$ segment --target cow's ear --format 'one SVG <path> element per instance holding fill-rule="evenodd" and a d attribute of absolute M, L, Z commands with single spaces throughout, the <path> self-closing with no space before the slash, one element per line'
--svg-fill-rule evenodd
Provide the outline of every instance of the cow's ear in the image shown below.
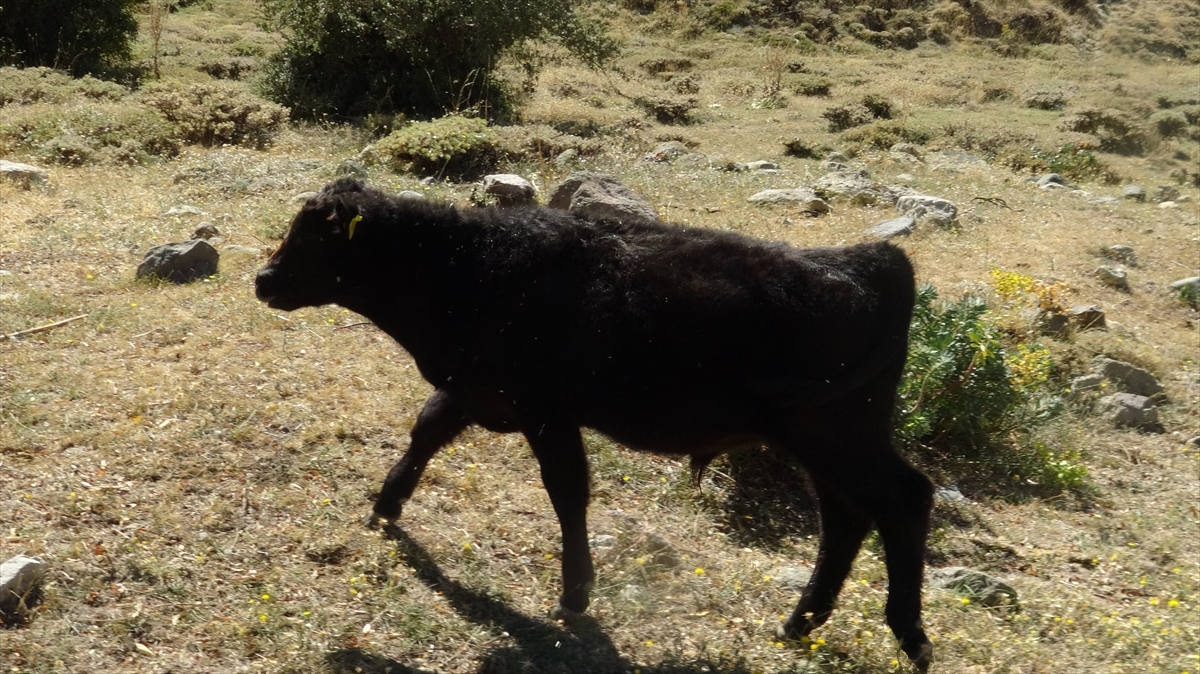
<path fill-rule="evenodd" d="M 326 218 L 331 224 L 331 233 L 336 237 L 344 237 L 348 240 L 352 240 L 359 225 L 363 219 L 357 208 L 346 204 L 340 200 L 333 203 Z"/>

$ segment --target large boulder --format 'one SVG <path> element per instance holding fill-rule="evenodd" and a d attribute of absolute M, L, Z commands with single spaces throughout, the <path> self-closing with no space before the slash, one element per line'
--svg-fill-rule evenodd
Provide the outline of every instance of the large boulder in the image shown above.
<path fill-rule="evenodd" d="M 797 204 L 806 212 L 818 215 L 829 212 L 830 208 L 828 204 L 817 196 L 813 190 L 803 187 L 791 189 L 770 189 L 759 192 L 748 198 L 749 202 L 759 204 Z"/>
<path fill-rule="evenodd" d="M 553 191 L 548 206 L 568 211 L 589 220 L 617 220 L 634 219 L 657 220 L 658 216 L 651 205 L 639 195 L 608 174 L 583 171 L 574 172 Z"/>
<path fill-rule="evenodd" d="M 1157 378 L 1147 370 L 1135 366 L 1129 363 L 1102 356 L 1097 356 L 1092 360 L 1093 370 L 1115 384 L 1118 390 L 1142 396 L 1150 397 L 1163 393 L 1163 387 Z"/>
<path fill-rule="evenodd" d="M 1162 427 L 1159 422 L 1157 408 L 1148 397 L 1129 393 L 1117 393 L 1100 399 L 1097 403 L 1096 412 L 1118 427 L 1130 427 L 1155 432 L 1162 432 Z"/>
<path fill-rule="evenodd" d="M 176 283 L 183 283 L 206 278 L 217 272 L 219 257 L 219 252 L 204 239 L 194 239 L 185 242 L 169 243 L 149 249 L 137 270 L 137 278 L 156 278 Z"/>

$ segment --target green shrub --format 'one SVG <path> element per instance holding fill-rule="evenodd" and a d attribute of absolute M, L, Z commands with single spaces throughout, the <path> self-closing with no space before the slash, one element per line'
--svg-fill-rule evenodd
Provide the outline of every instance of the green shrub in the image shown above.
<path fill-rule="evenodd" d="M 483 119 L 449 116 L 427 122 L 415 122 L 395 131 L 376 144 L 376 150 L 394 169 L 417 174 L 462 178 L 473 178 L 490 171 L 501 156 L 500 137 Z"/>
<path fill-rule="evenodd" d="M 402 112 L 414 117 L 428 117 L 475 108 L 490 117 L 503 117 L 512 104 L 513 96 L 494 75 L 503 55 L 513 56 L 528 75 L 540 67 L 532 51 L 519 49 L 529 40 L 555 41 L 590 66 L 599 66 L 617 53 L 617 44 L 605 36 L 599 25 L 578 16 L 568 0 L 449 0 L 435 3 L 424 0 L 332 0 L 316 3 L 299 0 L 261 0 L 269 27 L 286 31 L 286 45 L 267 63 L 264 84 L 269 97 L 291 108 L 296 115 L 309 118 L 331 115 L 359 118 L 371 113 Z"/>
<path fill-rule="evenodd" d="M 861 104 L 853 103 L 845 105 L 830 107 L 821 114 L 828 121 L 830 132 L 838 132 L 870 123 L 874 118 L 869 108 Z"/>
<path fill-rule="evenodd" d="M 1161 110 L 1152 114 L 1149 119 L 1150 125 L 1161 138 L 1169 138 L 1182 135 L 1188 125 L 1188 120 L 1183 112 L 1174 110 Z"/>
<path fill-rule="evenodd" d="M 1145 149 L 1146 137 L 1139 125 L 1126 114 L 1117 110 L 1088 107 L 1080 110 L 1074 114 L 1067 117 L 1059 124 L 1059 129 L 1095 135 L 1098 139 L 1100 150 L 1129 155 L 1141 154 Z"/>
<path fill-rule="evenodd" d="M 897 143 L 904 142 L 916 144 L 925 144 L 934 137 L 933 132 L 922 127 L 914 126 L 899 120 L 888 120 L 876 122 L 847 131 L 842 139 L 852 144 L 855 150 L 864 147 L 870 147 L 878 149 L 888 149 Z"/>
<path fill-rule="evenodd" d="M 141 99 L 144 105 L 159 112 L 177 128 L 180 136 L 185 142 L 209 146 L 219 144 L 244 144 L 259 148 L 266 146 L 284 125 L 288 113 L 287 109 L 258 98 L 239 86 L 218 82 L 200 84 L 184 85 L 174 83 L 157 85 L 148 88 Z"/>
<path fill-rule="evenodd" d="M 62 103 L 78 97 L 95 100 L 117 101 L 126 96 L 130 91 L 117 83 L 97 79 L 87 75 L 80 78 L 74 78 L 62 72 L 43 67 L 22 68 L 4 67 L 0 69 L 0 107 L 8 105 L 29 105 L 41 102 L 50 103 Z"/>
<path fill-rule="evenodd" d="M 926 284 L 919 289 L 911 328 L 908 360 L 899 395 L 896 436 L 900 444 L 919 453 L 935 455 L 941 470 L 957 470 L 959 479 L 986 482 L 1017 475 L 1022 485 L 1034 481 L 1040 486 L 1058 489 L 1078 487 L 1085 472 L 1072 452 L 1055 452 L 1033 437 L 1036 430 L 1062 412 L 1064 405 L 1049 385 L 1054 365 L 1048 351 L 1034 342 L 1007 347 L 1003 332 L 989 320 L 985 301 L 969 295 L 956 302 L 939 302 L 935 288 Z"/>
<path fill-rule="evenodd" d="M 504 158 L 516 160 L 528 160 L 537 161 L 552 160 L 568 149 L 574 150 L 581 156 L 593 156 L 603 152 L 604 144 L 597 140 L 587 140 L 582 137 L 558 130 L 557 126 L 541 125 L 520 125 L 491 127 L 497 136 L 500 152 Z M 586 131 L 586 125 L 580 124 L 577 126 Z M 566 129 L 577 125 L 564 125 Z"/>
<path fill-rule="evenodd" d="M 134 7 L 142 0 L 26 0 L 17 2 L 4 2 L 0 28 L 0 65 L 43 66 L 64 69 L 77 76 L 87 73 L 100 73 L 108 69 L 125 64 L 129 59 L 132 40 L 136 37 L 138 26 L 133 14 Z"/>
<path fill-rule="evenodd" d="M 43 104 L 24 106 L 5 115 L 0 127 L 0 143 L 11 150 L 22 150 L 48 162 L 75 166 L 102 162 L 131 164 L 142 163 L 153 157 L 172 157 L 179 153 L 180 142 L 175 127 L 152 110 L 128 103 L 90 103 L 70 106 Z"/>
<path fill-rule="evenodd" d="M 655 117 L 658 122 L 665 124 L 685 124 L 693 121 L 690 116 L 691 111 L 698 107 L 698 100 L 693 97 L 682 98 L 669 96 L 657 96 L 636 99 L 635 103 L 649 114 Z"/>

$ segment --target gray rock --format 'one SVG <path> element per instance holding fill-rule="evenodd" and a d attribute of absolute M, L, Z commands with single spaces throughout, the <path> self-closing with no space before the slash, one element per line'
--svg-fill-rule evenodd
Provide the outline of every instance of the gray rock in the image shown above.
<path fill-rule="evenodd" d="M 802 187 L 791 189 L 774 189 L 761 191 L 748 198 L 749 202 L 759 204 L 798 204 L 806 213 L 821 214 L 828 212 L 830 208 L 826 202 L 816 196 L 815 192 L 807 188 Z"/>
<path fill-rule="evenodd" d="M 1179 204 L 1174 201 L 1165 201 L 1158 204 L 1158 209 L 1163 210 L 1175 209 L 1179 208 Z"/>
<path fill-rule="evenodd" d="M 857 171 L 846 168 L 833 171 L 822 176 L 814 183 L 814 188 L 823 192 L 840 196 L 849 196 L 854 202 L 864 205 L 868 205 L 881 202 L 886 203 L 894 203 L 900 196 L 913 193 L 909 188 L 900 186 L 886 186 L 870 179 L 866 171 Z"/>
<path fill-rule="evenodd" d="M 825 162 L 835 162 L 846 163 L 850 161 L 850 158 L 842 152 L 832 151 L 825 156 Z"/>
<path fill-rule="evenodd" d="M 203 239 L 207 240 L 218 236 L 221 234 L 212 222 L 202 222 L 193 232 L 191 239 Z"/>
<path fill-rule="evenodd" d="M 935 490 L 934 496 L 935 500 L 950 503 L 970 503 L 970 500 L 961 493 L 957 486 L 953 485 L 939 488 Z"/>
<path fill-rule="evenodd" d="M 785 566 L 774 568 L 767 573 L 768 576 L 782 587 L 790 591 L 798 593 L 802 592 L 807 585 L 812 574 L 811 570 L 805 567 L 797 566 Z"/>
<path fill-rule="evenodd" d="M 406 199 L 425 199 L 425 195 L 423 193 L 411 190 L 405 190 L 396 194 L 397 198 Z"/>
<path fill-rule="evenodd" d="M 1096 305 L 1075 305 L 1069 310 L 1071 323 L 1076 330 L 1081 331 L 1093 329 L 1105 329 L 1107 326 L 1105 313 L 1102 308 Z"/>
<path fill-rule="evenodd" d="M 1200 276 L 1195 276 L 1178 280 L 1169 284 L 1169 288 L 1173 292 L 1181 299 L 1189 304 L 1194 308 L 1200 308 Z"/>
<path fill-rule="evenodd" d="M 744 164 L 745 170 L 750 171 L 775 170 L 779 170 L 780 166 L 776 163 L 765 160 L 756 160 Z"/>
<path fill-rule="evenodd" d="M 351 159 L 347 158 L 340 162 L 335 170 L 335 175 L 349 177 L 357 179 L 364 180 L 368 177 L 368 169 L 364 162 L 357 159 Z"/>
<path fill-rule="evenodd" d="M 914 182 L 916 179 L 914 175 L 906 173 L 902 173 L 895 176 L 895 179 L 898 181 L 908 183 Z"/>
<path fill-rule="evenodd" d="M 1070 383 L 1070 396 L 1075 399 L 1082 397 L 1086 393 L 1100 390 L 1105 379 L 1103 375 L 1099 374 L 1092 374 L 1073 378 Z"/>
<path fill-rule="evenodd" d="M 18 555 L 0 564 L 0 613 L 10 613 L 19 611 L 25 601 L 40 585 L 47 569 L 47 564 L 39 558 Z"/>
<path fill-rule="evenodd" d="M 137 278 L 157 278 L 175 283 L 184 283 L 209 277 L 217 272 L 219 257 L 218 250 L 202 239 L 195 239 L 184 242 L 165 244 L 149 249 L 137 270 Z"/>
<path fill-rule="evenodd" d="M 1127 185 L 1121 190 L 1120 194 L 1121 198 L 1141 202 L 1145 202 L 1147 195 L 1145 189 L 1136 185 Z"/>
<path fill-rule="evenodd" d="M 1107 205 L 1109 206 L 1118 204 L 1121 202 L 1118 198 L 1110 196 L 1103 196 L 1093 199 L 1089 199 L 1089 203 L 1100 205 Z"/>
<path fill-rule="evenodd" d="M 605 534 L 595 534 L 589 540 L 589 547 L 594 553 L 603 551 L 614 548 L 618 542 L 618 537 L 613 535 Z"/>
<path fill-rule="evenodd" d="M 1035 183 L 1039 188 L 1043 188 L 1049 185 L 1067 186 L 1067 183 L 1061 175 L 1056 173 L 1051 173 L 1049 174 L 1045 174 L 1036 179 Z"/>
<path fill-rule="evenodd" d="M 895 153 L 903 153 L 919 159 L 921 156 L 921 152 L 919 147 L 913 144 L 904 142 L 899 142 L 890 147 L 889 151 Z"/>
<path fill-rule="evenodd" d="M 484 177 L 483 182 L 484 192 L 495 196 L 501 206 L 510 206 L 524 204 L 531 204 L 535 202 L 536 189 L 527 179 L 515 174 L 492 174 Z"/>
<path fill-rule="evenodd" d="M 1159 185 L 1154 190 L 1154 200 L 1159 203 L 1166 202 L 1175 202 L 1180 196 L 1180 190 L 1175 185 Z"/>
<path fill-rule="evenodd" d="M 667 163 L 689 152 L 687 148 L 681 141 L 668 141 L 662 143 L 649 153 L 643 157 L 644 161 L 652 163 Z"/>
<path fill-rule="evenodd" d="M 234 245 L 230 245 L 226 246 L 223 246 L 221 250 L 228 254 L 260 255 L 264 252 L 261 248 L 257 248 L 252 246 Z"/>
<path fill-rule="evenodd" d="M 1132 267 L 1137 267 L 1137 258 L 1135 252 L 1130 246 L 1118 244 L 1102 248 L 1100 252 L 1104 257 L 1121 262 Z"/>
<path fill-rule="evenodd" d="M 437 181 L 436 177 L 431 176 L 427 176 L 422 178 L 417 182 L 422 186 L 428 187 L 435 185 Z"/>
<path fill-rule="evenodd" d="M 203 211 L 197 207 L 189 205 L 179 205 L 171 208 L 164 214 L 168 216 L 187 216 L 202 215 Z"/>
<path fill-rule="evenodd" d="M 955 205 L 947 200 L 937 197 L 922 195 L 906 195 L 899 198 L 896 202 L 897 210 L 917 221 L 926 220 L 936 225 L 945 227 L 953 226 L 957 218 L 957 209 Z"/>
<path fill-rule="evenodd" d="M 26 189 L 34 185 L 42 185 L 47 182 L 49 175 L 47 170 L 34 166 L 0 159 L 0 179 L 16 183 Z"/>
<path fill-rule="evenodd" d="M 1161 432 L 1162 428 L 1158 421 L 1158 410 L 1148 397 L 1129 393 L 1117 393 L 1100 399 L 1097 404 L 1097 413 L 1119 427 L 1129 427 Z"/>
<path fill-rule="evenodd" d="M 554 165 L 558 168 L 566 168 L 578 161 L 579 154 L 577 150 L 573 148 L 568 148 L 560 153 L 554 160 Z"/>
<path fill-rule="evenodd" d="M 1130 289 L 1127 274 L 1124 268 L 1119 266 L 1103 265 L 1096 269 L 1093 273 L 1103 284 L 1116 289 L 1128 292 Z"/>
<path fill-rule="evenodd" d="M 1118 390 L 1143 396 L 1154 396 L 1163 392 L 1163 388 L 1160 382 L 1149 371 L 1135 366 L 1129 363 L 1116 360 L 1103 356 L 1098 356 L 1092 360 L 1093 370 L 1114 383 Z"/>
<path fill-rule="evenodd" d="M 932 587 L 952 590 L 969 599 L 986 607 L 1010 607 L 1014 608 L 1018 606 L 1018 596 L 1016 590 L 1002 581 L 985 573 L 964 567 L 946 567 L 931 570 L 929 574 L 929 583 Z"/>
<path fill-rule="evenodd" d="M 548 206 L 567 210 L 581 217 L 594 220 L 605 219 L 623 220 L 636 219 L 657 220 L 657 214 L 647 201 L 610 175 L 594 172 L 578 171 L 573 173 L 553 191 Z"/>
<path fill-rule="evenodd" d="M 297 194 L 291 198 L 291 202 L 306 202 L 319 196 L 319 192 L 313 191 L 306 191 Z"/>
<path fill-rule="evenodd" d="M 1196 436 L 1189 439 L 1187 443 L 1193 446 L 1200 447 L 1200 436 Z"/>
<path fill-rule="evenodd" d="M 912 233 L 915 225 L 915 220 L 910 217 L 905 216 L 881 222 L 865 230 L 866 234 L 880 238 L 887 239 L 899 236 L 906 236 Z"/>

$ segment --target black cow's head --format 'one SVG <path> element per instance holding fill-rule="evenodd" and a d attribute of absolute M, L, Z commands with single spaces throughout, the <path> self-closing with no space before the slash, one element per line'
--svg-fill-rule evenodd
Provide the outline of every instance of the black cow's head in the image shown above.
<path fill-rule="evenodd" d="M 325 187 L 318 196 L 308 201 L 293 219 L 283 242 L 255 278 L 256 296 L 273 308 L 290 311 L 303 307 L 343 302 L 344 289 L 354 265 L 354 247 L 361 244 L 362 237 L 355 241 L 356 228 L 363 217 L 361 200 L 364 190 L 362 184 L 350 179 L 341 179 Z"/>

